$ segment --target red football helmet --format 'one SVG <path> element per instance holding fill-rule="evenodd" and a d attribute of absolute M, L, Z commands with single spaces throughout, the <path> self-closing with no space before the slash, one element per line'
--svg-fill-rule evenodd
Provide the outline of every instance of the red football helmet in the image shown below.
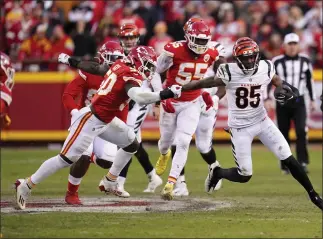
<path fill-rule="evenodd" d="M 131 64 L 140 72 L 143 77 L 149 80 L 151 80 L 155 72 L 157 63 L 157 56 L 153 48 L 152 47 L 144 46 L 137 46 L 132 49 L 128 55 L 126 59 Z"/>
<path fill-rule="evenodd" d="M 197 22 L 204 21 L 200 18 L 196 17 L 193 17 L 189 19 L 184 25 L 183 29 L 185 34 L 186 34 L 186 32 L 191 24 L 195 22 Z"/>
<path fill-rule="evenodd" d="M 260 59 L 260 53 L 259 47 L 255 41 L 248 37 L 242 37 L 237 40 L 233 48 L 233 56 L 234 58 L 237 62 L 238 66 L 242 69 L 244 73 L 250 73 L 255 71 L 258 67 Z"/>
<path fill-rule="evenodd" d="M 140 36 L 139 31 L 136 25 L 134 24 L 128 23 L 121 25 L 118 35 L 119 39 L 121 43 L 121 45 L 124 49 L 125 53 L 128 54 L 131 50 L 131 49 L 139 44 L 139 38 Z"/>
<path fill-rule="evenodd" d="M 209 28 L 205 23 L 204 21 L 197 21 L 188 26 L 188 28 L 185 34 L 186 39 L 188 42 L 188 46 L 194 53 L 198 54 L 202 54 L 206 52 L 209 46 L 208 45 L 211 39 L 211 33 Z"/>
<path fill-rule="evenodd" d="M 0 73 L 0 77 L 1 83 L 7 86 L 10 90 L 13 88 L 14 84 L 14 78 L 15 70 L 12 66 L 10 59 L 7 55 L 2 52 L 0 52 L 0 66 L 1 64 Z"/>
<path fill-rule="evenodd" d="M 102 64 L 104 63 L 109 65 L 110 67 L 116 60 L 121 59 L 124 57 L 124 51 L 120 44 L 118 42 L 112 41 L 106 41 L 101 47 L 98 52 L 99 58 L 98 56 L 100 64 Z"/>

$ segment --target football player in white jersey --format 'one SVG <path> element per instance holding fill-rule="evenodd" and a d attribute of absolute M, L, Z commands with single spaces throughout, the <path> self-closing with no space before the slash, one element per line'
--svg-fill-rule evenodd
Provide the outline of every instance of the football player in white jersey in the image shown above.
<path fill-rule="evenodd" d="M 237 166 L 232 168 L 226 169 L 217 166 L 211 167 L 205 185 L 207 191 L 212 191 L 217 183 L 222 179 L 226 179 L 233 182 L 246 183 L 252 178 L 252 168 L 251 147 L 254 137 L 258 137 L 262 143 L 274 153 L 284 163 L 291 173 L 294 178 L 304 187 L 313 203 L 323 211 L 323 200 L 314 189 L 305 171 L 292 154 L 289 145 L 282 134 L 277 127 L 268 116 L 264 107 L 262 95 L 265 91 L 267 86 L 270 82 L 276 87 L 274 95 L 278 103 L 284 104 L 290 100 L 294 100 L 299 94 L 298 90 L 279 78 L 275 73 L 275 69 L 272 62 L 268 60 L 260 60 L 259 52 L 259 48 L 256 42 L 246 36 L 237 40 L 233 48 L 233 55 L 236 63 L 221 64 L 217 72 L 216 77 L 210 77 L 203 80 L 191 82 L 183 86 L 182 91 L 193 90 L 221 86 L 225 86 L 227 94 L 229 114 L 228 119 L 229 130 L 231 137 L 233 155 Z"/>
<path fill-rule="evenodd" d="M 213 165 L 219 163 L 216 159 L 216 154 L 212 145 L 213 133 L 217 117 L 218 105 L 219 100 L 225 95 L 225 87 L 217 87 L 206 89 L 202 94 L 203 100 L 209 104 L 204 103 L 201 109 L 201 113 L 196 131 L 195 132 L 195 143 L 197 148 L 205 162 L 207 163 L 209 168 Z M 209 44 L 211 48 L 215 48 L 219 53 L 219 60 L 213 63 L 215 64 L 208 68 L 204 76 L 205 78 L 207 77 L 214 76 L 217 70 L 219 65 L 226 62 L 225 57 L 226 53 L 225 49 L 221 43 L 212 40 Z M 185 166 L 180 174 L 179 178 L 178 178 L 173 191 L 174 196 L 188 196 L 189 194 L 185 177 Z M 217 185 L 216 184 L 215 190 L 220 190 L 222 183 L 221 179 Z M 174 156 L 176 149 L 176 144 L 174 144 L 171 149 L 172 153 L 172 156 Z M 200 20 L 199 18 L 196 19 Z M 185 32 L 185 25 L 184 30 Z M 175 139 L 176 142 L 176 136 Z"/>

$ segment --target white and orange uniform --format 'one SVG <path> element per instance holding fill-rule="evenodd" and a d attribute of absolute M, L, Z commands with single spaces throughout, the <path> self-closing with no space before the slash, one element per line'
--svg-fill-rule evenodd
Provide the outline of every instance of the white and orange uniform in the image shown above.
<path fill-rule="evenodd" d="M 230 131 L 233 153 L 234 158 L 238 167 L 238 171 L 241 175 L 248 176 L 252 175 L 252 169 L 251 146 L 254 138 L 258 137 L 261 142 L 281 160 L 285 160 L 292 155 L 289 145 L 282 134 L 277 127 L 268 116 L 263 103 L 263 95 L 266 91 L 268 85 L 275 74 L 275 68 L 272 62 L 268 60 L 260 60 L 258 68 L 254 73 L 246 74 L 239 67 L 236 63 L 221 64 L 217 72 L 217 77 L 222 79 L 226 86 L 226 92 L 228 103 L 228 124 Z"/>

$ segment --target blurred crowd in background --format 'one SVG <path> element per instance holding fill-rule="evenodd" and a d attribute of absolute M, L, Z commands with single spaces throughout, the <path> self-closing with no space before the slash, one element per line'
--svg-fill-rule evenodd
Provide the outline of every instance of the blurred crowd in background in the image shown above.
<path fill-rule="evenodd" d="M 62 71 L 66 70 L 66 66 L 57 64 L 57 55 L 62 52 L 85 59 L 93 57 L 102 43 L 108 40 L 118 40 L 117 35 L 120 26 L 125 23 L 135 23 L 141 32 L 141 44 L 153 46 L 158 55 L 166 43 L 184 39 L 183 25 L 190 17 L 199 17 L 205 20 L 212 32 L 212 40 L 218 41 L 226 48 L 227 56 L 230 60 L 233 43 L 241 36 L 248 36 L 257 41 L 261 49 L 262 57 L 269 59 L 282 53 L 283 36 L 294 31 L 301 37 L 302 52 L 310 56 L 315 66 L 321 68 L 323 64 L 322 55 L 322 1 L 296 1 L 292 0 L 278 1 L 257 1 L 253 0 L 245 1 L 194 1 L 184 0 L 178 1 L 166 0 L 129 1 L 125 0 L 93 1 L 79 1 L 3 0 L 1 3 L 0 50 L 6 52 L 15 64 L 16 70 L 40 71 L 38 70 Z"/>

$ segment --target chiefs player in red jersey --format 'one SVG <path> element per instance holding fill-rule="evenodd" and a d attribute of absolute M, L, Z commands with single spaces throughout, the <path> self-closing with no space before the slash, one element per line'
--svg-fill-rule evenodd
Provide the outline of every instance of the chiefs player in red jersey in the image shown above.
<path fill-rule="evenodd" d="M 11 122 L 11 120 L 8 114 L 9 107 L 12 101 L 12 89 L 14 85 L 14 77 L 15 71 L 11 64 L 10 58 L 5 54 L 2 52 L 0 52 L 0 66 L 1 64 L 0 73 L 0 130 L 9 126 Z"/>
<path fill-rule="evenodd" d="M 15 184 L 16 188 L 16 201 L 17 205 L 20 209 L 24 209 L 28 198 L 31 192 L 32 187 L 39 183 L 62 168 L 70 166 L 80 158 L 82 154 L 86 151 L 95 138 L 98 137 L 110 142 L 116 144 L 119 148 L 113 163 L 107 175 L 103 177 L 103 186 L 106 192 L 118 196 L 122 193 L 118 190 L 116 180 L 120 172 L 140 146 L 133 130 L 125 124 L 128 113 L 128 104 L 131 99 L 140 104 L 149 104 L 170 98 L 176 98 L 180 97 L 181 91 L 181 86 L 175 85 L 158 92 L 145 92 L 140 87 L 144 79 L 151 79 L 156 69 L 156 54 L 152 48 L 143 46 L 139 46 L 132 49 L 128 56 L 122 60 L 116 61 L 107 72 L 108 66 L 103 65 L 96 62 L 83 62 L 76 59 L 65 54 L 59 56 L 59 62 L 66 64 L 69 63 L 72 67 L 84 69 L 98 75 L 104 76 L 104 80 L 92 100 L 90 105 L 81 109 L 75 120 L 70 127 L 69 133 L 59 154 L 45 161 L 35 173 L 26 179 L 18 179 Z"/>
<path fill-rule="evenodd" d="M 140 128 L 148 113 L 149 107 L 146 105 L 140 105 L 131 100 L 129 104 L 129 111 L 127 119 L 127 125 L 133 128 L 136 134 L 137 139 L 140 144 L 139 148 L 135 154 L 136 157 L 145 171 L 147 175 L 149 183 L 144 192 L 154 192 L 157 187 L 162 184 L 162 180 L 156 173 L 154 168 L 149 159 L 149 157 L 141 141 L 141 133 Z M 87 151 L 87 154 L 82 156 L 71 168 L 69 177 L 68 190 L 66 194 L 65 201 L 70 204 L 81 204 L 78 195 L 78 189 L 82 179 L 86 172 L 90 163 L 89 158 L 91 154 L 93 147 Z M 91 161 L 104 168 L 109 168 L 116 154 L 117 150 L 117 146 L 108 142 L 104 142 L 99 138 L 94 141 L 94 156 Z M 129 50 L 137 45 L 139 41 L 139 33 L 137 27 L 133 24 L 125 24 L 121 26 L 118 36 L 121 44 L 127 54 Z M 131 162 L 131 159 L 121 172 L 117 180 L 118 182 L 118 190 L 122 193 L 122 197 L 129 197 L 130 195 L 124 188 L 129 166 Z M 76 90 L 68 86 L 66 91 L 73 91 L 70 93 L 64 94 L 63 99 L 67 97 L 68 98 L 71 106 L 68 107 L 73 115 L 77 115 L 77 110 L 75 110 L 76 104 L 74 100 L 76 98 L 75 93 L 82 92 L 79 86 Z M 89 78 L 88 83 L 93 78 L 94 83 L 102 81 L 102 77 L 86 73 L 81 71 L 81 76 Z M 146 80 L 141 87 L 146 91 L 152 91 Z M 81 79 L 71 85 L 82 84 L 86 86 L 83 79 Z M 89 89 L 89 95 L 91 96 L 98 87 L 95 89 Z M 102 182 L 101 180 L 99 187 L 102 191 Z M 74 98 L 70 96 L 74 94 Z M 100 146 L 104 143 L 104 147 Z"/>
<path fill-rule="evenodd" d="M 219 99 L 223 98 L 226 92 L 225 87 L 213 87 L 215 88 L 205 89 L 203 90 L 202 97 L 204 101 L 199 120 L 195 134 L 195 141 L 196 147 L 199 152 L 204 160 L 208 165 L 209 168 L 219 163 L 216 159 L 216 154 L 212 145 L 213 135 L 215 124 L 217 118 L 217 114 Z M 213 65 L 209 67 L 204 75 L 204 77 L 215 75 L 219 65 L 226 62 L 225 57 L 226 53 L 224 47 L 218 42 L 211 41 L 209 44 L 211 48 L 215 48 L 219 53 L 219 58 Z M 188 196 L 189 192 L 185 178 L 185 166 L 179 176 L 174 187 L 173 196 Z M 183 27 L 184 32 L 186 33 L 191 25 L 195 22 L 204 22 L 201 18 L 196 17 L 192 17 L 187 21 Z M 176 150 L 176 135 L 175 140 L 171 148 L 171 153 L 174 157 Z M 217 185 L 216 190 L 220 189 L 222 183 L 222 179 Z M 161 165 L 166 165 L 167 162 L 162 162 Z M 160 165 L 159 160 L 156 164 Z M 163 157 L 159 159 L 166 159 Z"/>
<path fill-rule="evenodd" d="M 174 186 L 186 162 L 190 143 L 199 121 L 202 106 L 204 102 L 201 96 L 201 90 L 184 92 L 179 99 L 165 102 L 166 107 L 161 107 L 160 120 L 160 129 L 161 137 L 158 144 L 161 155 L 156 165 L 156 171 L 160 176 L 166 169 L 166 165 L 171 156 L 171 152 L 170 148 L 176 135 L 176 143 L 177 149 L 173 158 L 172 167 L 166 184 L 162 192 L 162 198 L 168 200 L 172 200 Z M 186 40 L 169 43 L 165 45 L 163 53 L 158 57 L 156 73 L 154 76 L 154 81 L 161 81 L 160 75 L 167 71 L 166 80 L 166 87 L 175 84 L 184 85 L 190 82 L 202 79 L 208 68 L 219 58 L 219 54 L 217 50 L 208 46 L 211 36 L 209 28 L 203 21 L 198 21 L 189 25 L 185 35 Z"/>
<path fill-rule="evenodd" d="M 83 177 L 86 173 L 91 162 L 92 162 L 105 169 L 109 169 L 111 166 L 117 150 L 117 146 L 98 137 L 97 136 L 86 152 L 81 156 L 79 160 L 70 167 L 70 173 L 68 179 L 68 189 L 66 193 L 65 200 L 68 204 L 81 204 L 78 195 L 79 186 Z M 93 97 L 99 88 L 104 78 L 104 77 L 91 74 L 79 70 L 79 73 L 76 78 L 67 85 L 63 94 L 62 100 L 65 107 L 71 114 L 71 123 L 76 119 L 80 109 L 90 104 Z M 101 64 L 106 64 L 110 67 L 115 61 L 124 57 L 124 50 L 118 42 L 108 41 L 102 45 L 98 52 L 97 60 Z"/>

